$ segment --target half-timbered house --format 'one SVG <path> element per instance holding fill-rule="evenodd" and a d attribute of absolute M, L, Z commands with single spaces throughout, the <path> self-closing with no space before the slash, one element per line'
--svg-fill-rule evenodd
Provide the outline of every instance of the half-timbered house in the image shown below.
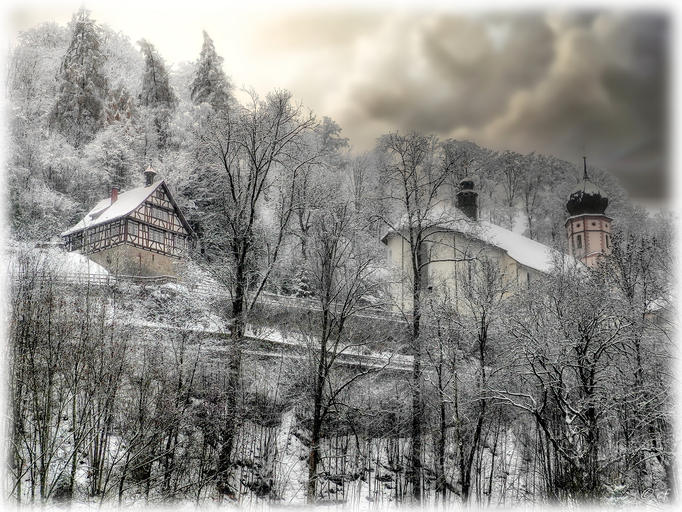
<path fill-rule="evenodd" d="M 156 276 L 178 274 L 178 263 L 186 254 L 191 230 L 163 180 L 154 182 L 155 171 L 149 168 L 145 171 L 146 185 L 119 194 L 118 186 L 112 186 L 110 197 L 100 201 L 78 224 L 61 234 L 67 251 L 78 251 L 118 275 Z"/>

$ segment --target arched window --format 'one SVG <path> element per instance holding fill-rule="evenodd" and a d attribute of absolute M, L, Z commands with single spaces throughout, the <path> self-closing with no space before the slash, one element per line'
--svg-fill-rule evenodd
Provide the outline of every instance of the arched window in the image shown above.
<path fill-rule="evenodd" d="M 579 233 L 576 238 L 576 244 L 578 249 L 581 249 L 582 247 L 582 237 Z"/>
<path fill-rule="evenodd" d="M 610 237 L 607 233 L 606 238 L 606 248 L 610 248 Z"/>

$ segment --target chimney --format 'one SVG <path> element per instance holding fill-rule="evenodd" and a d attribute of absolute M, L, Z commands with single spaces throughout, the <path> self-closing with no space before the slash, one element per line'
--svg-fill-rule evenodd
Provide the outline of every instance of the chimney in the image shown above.
<path fill-rule="evenodd" d="M 150 164 L 150 166 L 144 171 L 145 181 L 145 186 L 151 186 L 153 183 L 156 172 L 152 169 Z"/>
<path fill-rule="evenodd" d="M 110 204 L 113 204 L 117 200 L 120 187 L 116 184 L 112 184 L 111 187 L 111 193 L 110 197 L 111 199 Z"/>
<path fill-rule="evenodd" d="M 474 182 L 469 178 L 464 178 L 460 183 L 460 189 L 457 195 L 457 208 L 460 210 L 473 220 L 477 220 L 478 207 L 477 202 L 478 193 L 474 191 Z"/>

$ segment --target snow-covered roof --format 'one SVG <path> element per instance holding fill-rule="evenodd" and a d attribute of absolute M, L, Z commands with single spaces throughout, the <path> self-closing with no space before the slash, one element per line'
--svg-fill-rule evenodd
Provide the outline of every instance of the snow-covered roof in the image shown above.
<path fill-rule="evenodd" d="M 551 271 L 557 256 L 557 251 L 552 248 L 514 232 L 486 221 L 479 221 L 480 231 L 476 231 L 472 233 L 481 240 L 505 251 L 512 258 L 520 264 L 524 266 L 547 274 Z M 464 228 L 459 231 L 467 235 L 467 226 L 471 226 L 471 223 L 464 223 Z M 469 228 L 470 232 L 474 230 Z"/>
<path fill-rule="evenodd" d="M 17 244 L 7 248 L 8 264 L 8 271 L 11 276 L 14 273 L 21 273 L 21 265 L 20 260 L 25 259 L 28 255 L 32 260 L 34 269 L 49 270 L 58 275 L 85 275 L 105 277 L 110 273 L 102 266 L 83 255 L 73 252 L 66 252 L 57 248 L 50 248 L 44 249 L 32 247 L 24 244 Z"/>
<path fill-rule="evenodd" d="M 431 224 L 441 230 L 445 230 L 458 233 L 474 238 L 503 250 L 512 258 L 520 264 L 531 269 L 546 273 L 551 271 L 560 254 L 557 250 L 519 234 L 484 220 L 473 221 L 454 207 L 451 211 L 445 213 L 441 210 L 431 215 L 436 220 Z M 391 230 L 381 239 L 385 244 L 387 239 L 394 231 Z"/>
<path fill-rule="evenodd" d="M 64 236 L 73 233 L 126 216 L 139 206 L 157 189 L 163 184 L 163 179 L 149 186 L 139 187 L 119 194 L 117 199 L 112 205 L 110 197 L 101 201 L 76 225 L 61 234 Z"/>

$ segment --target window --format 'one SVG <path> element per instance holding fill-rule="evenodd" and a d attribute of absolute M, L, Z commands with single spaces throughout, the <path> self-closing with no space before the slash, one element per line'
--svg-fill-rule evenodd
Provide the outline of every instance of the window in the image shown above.
<path fill-rule="evenodd" d="M 131 221 L 129 223 L 129 228 L 128 232 L 131 237 L 135 237 L 140 236 L 139 230 L 139 226 L 140 226 L 137 222 Z"/>
<path fill-rule="evenodd" d="M 149 239 L 154 242 L 163 243 L 165 242 L 165 233 L 162 231 L 156 229 L 150 228 L 149 231 Z"/>
<path fill-rule="evenodd" d="M 610 237 L 607 233 L 606 238 L 606 248 L 610 248 Z"/>
<path fill-rule="evenodd" d="M 104 233 L 102 228 L 101 228 L 93 230 L 89 234 L 88 232 L 89 241 L 92 242 L 96 242 L 102 240 L 104 237 Z"/>
<path fill-rule="evenodd" d="M 161 220 L 167 222 L 169 218 L 168 211 L 157 208 L 153 208 L 151 209 L 152 217 L 153 217 L 159 220 Z"/>
<path fill-rule="evenodd" d="M 392 251 L 390 248 L 387 253 L 387 257 L 388 263 L 392 263 Z"/>
<path fill-rule="evenodd" d="M 78 250 L 82 248 L 83 242 L 83 234 L 82 232 L 74 235 L 70 238 L 71 248 L 71 250 Z"/>
<path fill-rule="evenodd" d="M 582 237 L 579 233 L 576 238 L 576 244 L 578 249 L 581 249 L 582 247 Z"/>

